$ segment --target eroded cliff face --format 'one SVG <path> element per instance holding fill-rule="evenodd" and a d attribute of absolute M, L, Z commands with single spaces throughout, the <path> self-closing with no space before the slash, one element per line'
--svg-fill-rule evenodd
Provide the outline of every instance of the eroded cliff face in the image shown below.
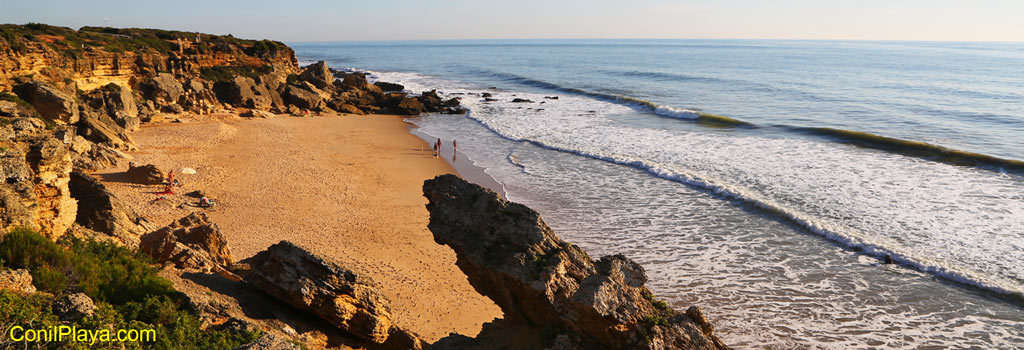
<path fill-rule="evenodd" d="M 286 75 L 297 72 L 297 63 L 293 51 L 282 43 L 246 40 L 186 32 L 157 31 L 136 29 L 84 28 L 79 31 L 59 27 L 43 26 L 28 28 L 24 26 L 5 26 L 0 31 L 6 30 L 10 34 L 0 37 L 0 91 L 12 89 L 19 77 L 32 76 L 34 80 L 50 82 L 72 92 L 76 90 L 88 91 L 111 83 L 135 87 L 138 83 L 159 73 L 170 73 L 181 79 L 199 77 L 203 68 L 224 66 L 261 68 L 265 71 L 278 70 Z"/>

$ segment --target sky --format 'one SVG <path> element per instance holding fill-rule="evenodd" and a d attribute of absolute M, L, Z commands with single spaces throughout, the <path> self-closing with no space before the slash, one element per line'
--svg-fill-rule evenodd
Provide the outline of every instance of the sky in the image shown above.
<path fill-rule="evenodd" d="M 313 41 L 469 39 L 584 38 L 829 39 L 854 40 L 1016 41 L 1024 41 L 1024 0 L 788 0 L 766 1 L 745 0 L 631 1 L 521 0 L 515 1 L 459 0 L 410 1 L 400 0 L 355 1 L 301 0 L 181 0 L 160 2 L 109 0 L 0 0 L 0 24 L 38 22 L 74 28 L 85 26 L 139 27 L 195 31 L 254 39 L 266 38 L 289 42 Z"/>

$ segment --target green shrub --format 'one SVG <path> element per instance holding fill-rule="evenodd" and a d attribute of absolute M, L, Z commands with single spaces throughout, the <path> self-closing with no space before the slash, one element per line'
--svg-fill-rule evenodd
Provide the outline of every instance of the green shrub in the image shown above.
<path fill-rule="evenodd" d="M 233 80 L 237 76 L 244 76 L 259 81 L 262 75 L 269 73 L 273 70 L 272 66 L 268 65 L 260 67 L 244 66 L 222 66 L 204 67 L 200 69 L 200 77 L 204 79 L 216 82 L 224 82 Z"/>
<path fill-rule="evenodd" d="M 146 258 L 126 248 L 109 243 L 74 239 L 62 240 L 59 245 L 30 230 L 17 228 L 0 239 L 0 265 L 15 268 L 29 268 L 38 289 L 60 295 L 64 291 L 79 291 L 89 295 L 97 306 L 96 313 L 73 324 L 80 329 L 155 329 L 157 334 L 156 341 L 135 343 L 105 343 L 89 344 L 79 343 L 45 344 L 40 348 L 57 349 L 229 349 L 255 340 L 260 334 L 245 332 L 238 333 L 202 328 L 198 316 L 189 308 L 183 295 L 172 288 L 171 283 L 157 275 L 158 271 Z M 59 324 L 51 309 L 53 298 L 40 293 L 24 296 L 0 291 L 0 325 L 31 325 L 33 329 Z"/>
<path fill-rule="evenodd" d="M 0 240 L 0 259 L 3 259 L 6 267 L 29 269 L 32 274 L 34 285 L 40 290 L 52 292 L 59 292 L 67 288 L 67 280 L 66 275 L 71 273 L 73 268 L 69 252 L 65 248 L 58 246 L 46 238 L 30 230 L 21 228 L 13 230 Z"/>

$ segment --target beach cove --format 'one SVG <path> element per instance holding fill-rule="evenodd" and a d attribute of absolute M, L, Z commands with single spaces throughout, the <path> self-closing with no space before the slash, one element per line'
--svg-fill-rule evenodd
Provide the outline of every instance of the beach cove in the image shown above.
<path fill-rule="evenodd" d="M 473 336 L 484 323 L 502 315 L 499 309 L 489 300 L 474 292 L 454 263 L 455 253 L 434 243 L 426 227 L 428 215 L 421 189 L 424 180 L 455 171 L 446 161 L 433 157 L 427 144 L 409 133 L 402 116 L 373 116 L 335 115 L 301 118 L 290 116 L 251 120 L 221 114 L 214 119 L 144 126 L 135 135 L 141 150 L 132 154 L 136 162 L 151 163 L 163 169 L 196 168 L 197 175 L 179 175 L 183 182 L 178 194 L 157 202 L 152 188 L 117 181 L 125 169 L 110 169 L 97 173 L 111 190 L 154 223 L 166 224 L 188 213 L 178 205 L 197 201 L 181 194 L 198 189 L 217 201 L 217 206 L 206 213 L 221 227 L 237 259 L 247 258 L 283 239 L 304 245 L 370 276 L 381 285 L 397 313 L 395 322 L 433 341 L 453 332 Z"/>

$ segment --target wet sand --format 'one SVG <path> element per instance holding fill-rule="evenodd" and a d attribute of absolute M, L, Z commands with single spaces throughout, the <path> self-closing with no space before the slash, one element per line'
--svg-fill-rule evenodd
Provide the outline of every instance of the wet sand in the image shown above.
<path fill-rule="evenodd" d="M 427 227 L 428 215 L 421 189 L 424 180 L 455 170 L 444 160 L 433 157 L 430 145 L 410 133 L 401 116 L 331 116 L 300 118 L 288 116 L 250 120 L 222 114 L 210 120 L 144 126 L 134 134 L 140 150 L 131 154 L 137 164 L 152 163 L 165 170 L 189 167 L 197 170 L 197 175 L 177 175 L 184 183 L 175 195 L 156 200 L 159 186 L 144 186 L 122 182 L 123 168 L 97 172 L 108 187 L 155 225 L 165 225 L 196 210 L 205 210 L 225 233 L 236 261 L 249 257 L 280 240 L 289 240 L 336 259 L 352 270 L 372 276 L 392 302 L 396 323 L 432 341 L 453 332 L 471 336 L 478 333 L 482 324 L 502 315 L 497 305 L 474 291 L 461 271 L 455 265 L 455 254 L 448 248 L 435 243 Z M 214 209 L 195 208 L 196 199 L 181 195 L 198 189 L 218 202 Z M 462 175 L 486 183 L 487 175 L 467 167 Z"/>

